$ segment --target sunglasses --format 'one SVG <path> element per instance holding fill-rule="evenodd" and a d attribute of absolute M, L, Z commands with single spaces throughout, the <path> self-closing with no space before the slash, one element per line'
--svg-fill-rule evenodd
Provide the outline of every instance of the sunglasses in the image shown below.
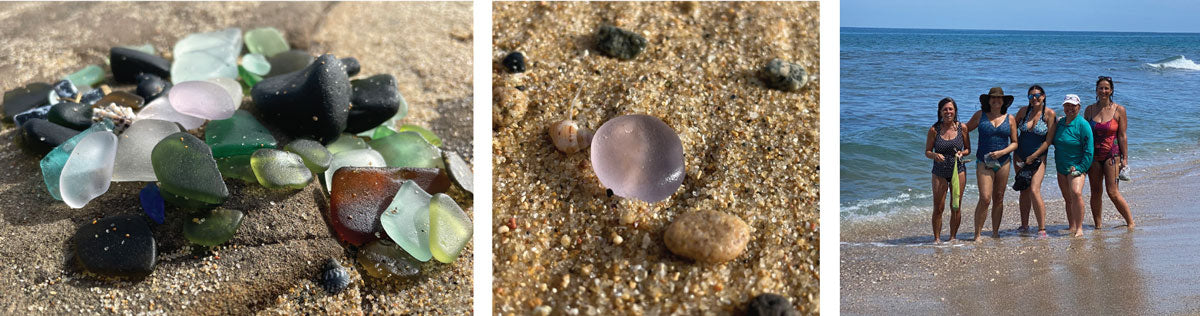
<path fill-rule="evenodd" d="M 1038 94 L 1030 94 L 1028 95 L 1028 99 L 1032 100 L 1036 98 L 1044 96 L 1044 94 L 1040 93 L 1036 93 Z"/>
<path fill-rule="evenodd" d="M 1106 76 L 1100 76 L 1099 75 L 1098 80 L 1103 80 L 1112 81 L 1112 77 Z"/>

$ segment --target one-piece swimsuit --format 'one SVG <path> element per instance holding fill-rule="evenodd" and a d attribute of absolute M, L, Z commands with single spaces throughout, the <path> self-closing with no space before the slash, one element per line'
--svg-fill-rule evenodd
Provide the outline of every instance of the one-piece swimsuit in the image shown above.
<path fill-rule="evenodd" d="M 1028 108 L 1026 116 L 1019 125 L 1019 130 L 1017 156 L 1022 158 L 1026 158 L 1037 150 L 1046 139 L 1048 131 L 1048 127 L 1044 120 L 1041 119 L 1040 114 L 1032 128 L 1028 127 L 1028 120 L 1031 112 Z"/>
<path fill-rule="evenodd" d="M 1118 127 L 1115 117 L 1101 124 L 1091 120 L 1091 125 L 1095 140 L 1094 147 L 1094 156 L 1093 161 L 1104 163 L 1110 158 L 1120 156 L 1120 147 L 1115 145 L 1115 141 Z"/>
<path fill-rule="evenodd" d="M 954 138 L 947 140 L 941 137 L 940 123 L 935 129 L 935 137 L 933 145 L 934 152 L 942 155 L 945 159 L 941 162 L 934 161 L 932 172 L 935 175 L 950 181 L 953 173 L 953 166 L 955 154 L 964 149 L 964 145 L 962 129 L 958 129 L 958 133 Z M 965 172 L 965 164 L 958 158 L 958 171 Z"/>

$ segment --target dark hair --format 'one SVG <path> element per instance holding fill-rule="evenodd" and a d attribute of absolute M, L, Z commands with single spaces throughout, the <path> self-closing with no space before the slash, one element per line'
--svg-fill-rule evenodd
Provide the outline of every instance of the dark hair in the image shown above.
<path fill-rule="evenodd" d="M 958 113 L 957 102 L 953 98 L 949 97 L 945 97 L 938 102 L 937 112 L 937 116 L 938 120 L 933 126 L 936 130 L 942 122 L 942 119 L 940 113 L 942 107 L 947 103 L 951 103 L 954 108 L 955 112 L 955 122 L 957 122 L 957 117 Z"/>
<path fill-rule="evenodd" d="M 1033 84 L 1027 91 L 1027 93 L 1031 93 L 1035 89 L 1039 91 L 1043 94 L 1043 99 L 1047 96 L 1046 92 L 1039 84 Z M 1029 108 L 1026 108 L 1026 112 L 1020 123 L 1020 124 L 1024 124 L 1028 119 L 1032 111 L 1032 103 Z M 1040 108 L 1044 110 L 1047 104 L 1043 101 L 1042 108 Z"/>
<path fill-rule="evenodd" d="M 1097 81 L 1096 82 L 1097 87 L 1101 82 L 1107 82 L 1110 84 L 1110 88 L 1112 88 L 1115 92 L 1115 86 L 1112 78 L 1108 76 L 1099 76 Z"/>

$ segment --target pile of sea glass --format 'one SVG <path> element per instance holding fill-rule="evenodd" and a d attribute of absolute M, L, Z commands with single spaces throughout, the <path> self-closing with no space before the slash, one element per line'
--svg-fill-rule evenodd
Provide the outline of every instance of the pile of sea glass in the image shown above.
<path fill-rule="evenodd" d="M 357 246 L 371 244 L 359 251 L 359 260 L 369 272 L 394 271 L 393 275 L 414 275 L 412 260 L 454 262 L 472 234 L 469 216 L 446 193 L 452 179 L 470 193 L 470 167 L 456 153 L 440 151 L 441 140 L 432 132 L 410 123 L 394 128 L 409 112 L 394 77 L 386 74 L 354 79 L 361 67 L 355 58 L 338 59 L 328 54 L 315 57 L 305 51 L 291 49 L 280 31 L 269 27 L 243 32 L 237 28 L 188 35 L 174 44 L 171 61 L 157 55 L 152 46 L 112 47 L 108 62 L 112 77 L 108 81 L 103 66 L 91 65 L 53 84 L 35 83 L 5 93 L 4 118 L 22 130 L 24 144 L 35 151 L 46 152 L 40 166 L 48 194 L 72 208 L 81 208 L 108 191 L 111 182 L 149 182 L 139 195 L 147 218 L 161 225 L 167 218 L 166 203 L 178 210 L 185 238 L 196 245 L 215 246 L 231 240 L 245 213 L 221 206 L 230 195 L 224 179 L 234 178 L 278 190 L 299 190 L 318 178 L 330 193 L 329 222 L 342 240 Z M 80 228 L 75 237 L 76 259 L 91 273 L 116 276 L 144 276 L 153 271 L 156 251 L 148 222 L 124 215 L 102 218 Z M 281 148 L 268 126 L 273 127 L 292 140 Z M 241 110 L 247 93 L 253 104 Z M 116 91 L 108 86 L 124 87 L 134 92 Z"/>

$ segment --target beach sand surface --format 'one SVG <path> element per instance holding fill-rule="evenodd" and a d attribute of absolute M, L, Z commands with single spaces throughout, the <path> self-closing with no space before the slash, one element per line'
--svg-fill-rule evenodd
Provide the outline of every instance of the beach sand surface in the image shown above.
<path fill-rule="evenodd" d="M 1131 232 L 1108 198 L 1104 196 L 1103 229 L 1095 230 L 1090 207 L 1085 207 L 1084 236 L 1075 238 L 1068 235 L 1064 204 L 1058 192 L 1046 195 L 1048 239 L 1036 239 L 1036 233 L 1020 233 L 1016 191 L 1007 190 L 1000 239 L 992 238 L 990 217 L 984 228 L 981 243 L 970 242 L 973 235 L 974 204 L 964 204 L 963 225 L 954 244 L 932 245 L 930 214 L 893 214 L 843 223 L 841 248 L 841 313 L 849 315 L 872 314 L 942 314 L 951 315 L 1028 314 L 1139 314 L 1144 315 L 1195 314 L 1200 312 L 1200 262 L 1195 260 L 1200 252 L 1200 235 L 1195 228 L 1200 222 L 1196 207 L 1200 202 L 1200 187 L 1193 179 L 1200 174 L 1200 159 L 1141 171 L 1132 182 L 1121 182 L 1121 191 L 1129 202 L 1137 225 Z M 948 237 L 948 224 L 943 224 L 943 241 Z M 1090 196 L 1085 185 L 1085 205 Z M 968 190 L 965 195 L 979 194 L 974 190 Z M 1036 229 L 1036 221 L 1031 217 L 1030 224 Z"/>
<path fill-rule="evenodd" d="M 529 100 L 526 113 L 493 129 L 494 201 L 493 208 L 494 314 L 523 315 L 541 311 L 556 315 L 737 314 L 753 296 L 773 292 L 787 297 L 802 314 L 818 314 L 819 298 L 818 152 L 819 146 L 819 11 L 817 2 L 742 3 L 726 2 L 559 3 L 533 2 L 498 2 L 494 4 L 493 59 L 497 63 L 512 50 L 527 54 L 527 72 L 514 75 L 495 67 L 492 91 L 503 95 L 493 109 L 513 109 L 515 100 Z M 681 188 L 665 201 L 648 203 L 608 195 L 592 171 L 587 150 L 569 155 L 554 149 L 546 129 L 552 122 L 572 118 L 593 131 L 608 119 L 627 114 L 646 114 L 660 118 L 681 136 L 687 173 Z M 663 231 L 677 215 L 706 208 L 726 212 L 747 222 L 752 237 L 744 254 L 723 264 L 701 264 L 673 254 L 663 245 Z M 634 60 L 623 61 L 601 55 L 595 48 L 595 30 L 607 23 L 644 35 L 649 44 Z M 782 92 L 765 88 L 755 73 L 773 57 L 801 64 L 814 78 L 799 92 Z"/>
<path fill-rule="evenodd" d="M 80 209 L 71 209 L 47 195 L 38 164 L 40 157 L 15 144 L 21 133 L 8 124 L 0 132 L 0 213 L 0 294 L 0 314 L 148 313 L 209 314 L 389 313 L 466 314 L 472 310 L 472 244 L 454 264 L 424 264 L 423 276 L 412 280 L 380 281 L 364 275 L 353 259 L 354 250 L 334 237 L 323 214 L 328 211 L 328 199 L 317 181 L 298 191 L 274 191 L 233 179 L 226 179 L 232 198 L 223 206 L 244 211 L 247 216 L 233 240 L 210 251 L 189 245 L 180 232 L 182 212 L 169 207 L 165 225 L 151 225 L 160 251 L 156 269 L 148 278 L 137 282 L 100 279 L 85 274 L 73 263 L 71 238 L 77 228 L 98 218 L 120 214 L 142 214 L 137 194 L 145 183 L 113 183 L 109 191 Z M 471 3 L 260 3 L 248 2 L 28 3 L 0 2 L 0 36 L 4 43 L 0 48 L 0 87 L 7 91 L 34 81 L 51 82 L 90 64 L 103 65 L 111 46 L 151 43 L 160 55 L 168 54 L 176 41 L 189 34 L 239 26 L 244 31 L 271 25 L 283 32 L 293 48 L 358 58 L 363 67 L 360 75 L 393 74 L 411 109 L 404 122 L 429 127 L 446 140 L 446 146 L 470 159 L 471 83 Z M 353 284 L 339 295 L 327 295 L 315 280 L 326 258 L 337 258 L 350 272 Z M 470 196 L 455 187 L 450 193 L 469 214 L 473 211 Z M 273 130 L 281 146 L 291 140 Z M 254 110 L 248 96 L 242 108 Z M 132 84 L 113 88 L 128 91 Z"/>

